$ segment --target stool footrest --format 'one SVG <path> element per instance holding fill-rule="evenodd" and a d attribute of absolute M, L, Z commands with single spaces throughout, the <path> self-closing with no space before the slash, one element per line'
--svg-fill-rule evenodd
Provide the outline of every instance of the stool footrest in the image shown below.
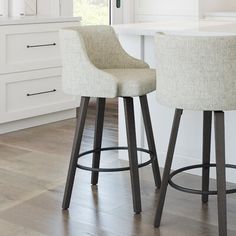
<path fill-rule="evenodd" d="M 189 193 L 194 194 L 198 194 L 203 195 L 201 194 L 210 195 L 217 195 L 217 190 L 209 191 L 203 191 L 195 189 L 188 188 L 181 186 L 177 184 L 172 181 L 173 177 L 185 171 L 186 171 L 199 168 L 207 168 L 216 167 L 216 164 L 200 164 L 198 165 L 193 165 L 184 167 L 176 170 L 172 172 L 169 176 L 169 184 L 174 188 L 180 191 Z M 226 164 L 225 167 L 227 168 L 236 169 L 236 165 Z M 228 194 L 236 193 L 236 189 L 230 189 L 225 192 Z"/>
<path fill-rule="evenodd" d="M 96 168 L 88 167 L 83 165 L 77 164 L 77 168 L 82 169 L 87 171 L 102 172 L 115 172 L 126 171 L 130 170 L 130 167 L 111 168 Z M 93 153 L 105 151 L 120 150 L 128 150 L 128 147 L 108 147 L 99 149 L 94 149 L 81 153 L 78 157 L 78 159 L 82 157 Z M 138 165 L 139 168 L 146 166 L 152 163 L 154 157 L 154 153 L 152 151 L 145 149 L 141 148 L 137 148 L 137 151 L 143 152 L 149 154 L 150 156 L 150 160 L 147 161 Z"/>

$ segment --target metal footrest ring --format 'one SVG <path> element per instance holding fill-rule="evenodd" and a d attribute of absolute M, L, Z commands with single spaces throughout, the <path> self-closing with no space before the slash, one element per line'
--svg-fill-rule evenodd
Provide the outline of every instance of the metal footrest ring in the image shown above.
<path fill-rule="evenodd" d="M 172 181 L 173 177 L 185 171 L 200 168 L 205 168 L 216 167 L 216 164 L 200 164 L 198 165 L 193 165 L 181 168 L 172 172 L 169 176 L 169 182 L 170 186 L 171 186 L 176 189 L 180 191 L 189 193 L 194 194 L 198 194 L 203 195 L 201 194 L 212 195 L 217 195 L 217 190 L 209 191 L 203 191 L 195 189 L 188 188 L 181 186 L 177 184 Z M 236 189 L 230 189 L 225 192 L 228 194 L 236 193 Z M 236 169 L 236 165 L 234 165 L 226 164 L 225 167 L 227 168 Z"/>
<path fill-rule="evenodd" d="M 88 167 L 83 165 L 77 164 L 77 168 L 82 169 L 87 171 L 102 172 L 115 172 L 126 171 L 130 170 L 130 167 L 111 168 L 96 168 Z M 78 157 L 78 159 L 84 156 L 97 152 L 104 151 L 121 150 L 128 150 L 128 147 L 106 147 L 108 148 L 95 149 L 91 150 L 81 153 Z M 141 148 L 137 148 L 137 151 L 143 152 L 149 154 L 150 156 L 150 160 L 147 161 L 138 165 L 139 168 L 144 167 L 152 163 L 154 156 L 152 151 L 145 149 Z"/>

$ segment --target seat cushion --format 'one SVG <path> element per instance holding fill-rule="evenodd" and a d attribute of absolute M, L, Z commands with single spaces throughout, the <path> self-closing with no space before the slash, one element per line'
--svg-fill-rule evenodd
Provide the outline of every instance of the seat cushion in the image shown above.
<path fill-rule="evenodd" d="M 119 97 L 130 97 L 141 96 L 149 93 L 156 90 L 156 70 L 152 69 L 106 69 L 104 71 L 116 77 L 118 82 L 118 93 L 117 93 Z"/>

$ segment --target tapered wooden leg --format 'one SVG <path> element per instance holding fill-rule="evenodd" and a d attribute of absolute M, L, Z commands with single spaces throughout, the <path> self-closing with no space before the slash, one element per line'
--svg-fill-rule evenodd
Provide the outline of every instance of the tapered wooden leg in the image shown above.
<path fill-rule="evenodd" d="M 163 175 L 158 204 L 155 217 L 154 226 L 158 228 L 160 225 L 165 200 L 169 177 L 171 169 L 173 158 L 176 142 L 182 113 L 184 111 L 181 109 L 176 109 L 173 123 L 172 128 L 169 144 L 168 148 L 166 161 Z"/>
<path fill-rule="evenodd" d="M 161 184 L 161 179 L 158 161 L 157 156 L 156 148 L 154 138 L 152 126 L 149 109 L 147 98 L 147 97 L 145 94 L 144 96 L 140 96 L 140 101 L 142 112 L 145 129 L 146 133 L 149 150 L 152 151 L 153 154 L 152 159 L 153 157 L 152 167 L 154 178 L 155 184 L 157 188 L 160 188 Z"/>
<path fill-rule="evenodd" d="M 80 149 L 83 133 L 85 122 L 88 106 L 90 97 L 81 97 L 81 101 L 79 113 L 77 120 L 76 128 L 72 151 L 69 167 L 65 189 L 63 202 L 62 207 L 65 210 L 69 208 L 71 197 L 74 181 L 77 165 L 78 156 Z"/>
<path fill-rule="evenodd" d="M 215 113 L 214 111 L 215 117 L 215 137 L 216 159 L 216 164 L 217 180 L 217 184 L 218 212 L 218 216 L 219 232 L 219 236 L 227 236 L 227 210 L 226 189 L 226 184 L 225 163 L 225 137 L 224 116 L 224 112 L 220 111 L 216 111 Z"/>
<path fill-rule="evenodd" d="M 97 105 L 95 129 L 94 136 L 94 149 L 100 149 L 102 144 L 102 136 L 103 132 L 104 116 L 106 99 L 104 98 L 97 98 Z M 100 161 L 101 151 L 98 151 L 93 154 L 92 168 L 99 168 L 100 164 Z M 98 180 L 99 172 L 97 172 L 93 171 L 91 177 L 91 183 L 92 185 L 96 185 L 98 182 Z"/>
<path fill-rule="evenodd" d="M 130 167 L 131 184 L 132 188 L 133 206 L 135 214 L 139 214 L 142 211 L 141 206 L 140 182 L 139 179 L 138 161 L 137 148 L 136 137 L 135 124 L 134 111 L 133 98 L 129 97 L 125 97 L 124 100 L 125 115 L 126 123 L 127 138 L 128 144 L 128 148 Z"/>
<path fill-rule="evenodd" d="M 203 165 L 209 165 L 210 163 L 211 142 L 211 137 L 212 117 L 212 112 L 210 111 L 204 111 L 203 114 L 203 142 L 202 151 Z M 209 191 L 209 189 L 210 167 L 203 167 L 202 172 L 202 191 Z M 203 203 L 207 203 L 208 201 L 208 194 L 202 194 L 202 201 Z"/>

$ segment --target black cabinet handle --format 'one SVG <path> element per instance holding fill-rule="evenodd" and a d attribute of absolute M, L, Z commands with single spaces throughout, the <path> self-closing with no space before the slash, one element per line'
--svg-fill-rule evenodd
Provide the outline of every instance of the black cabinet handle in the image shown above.
<path fill-rule="evenodd" d="M 121 6 L 121 0 L 116 0 L 116 8 L 120 8 Z"/>
<path fill-rule="evenodd" d="M 54 89 L 52 90 L 46 91 L 35 93 L 28 93 L 27 96 L 34 96 L 43 94 L 52 93 L 56 92 L 58 90 Z"/>
<path fill-rule="evenodd" d="M 42 47 L 55 46 L 56 46 L 56 43 L 51 43 L 53 44 L 48 44 L 34 45 L 27 45 L 27 48 L 31 48 Z"/>

